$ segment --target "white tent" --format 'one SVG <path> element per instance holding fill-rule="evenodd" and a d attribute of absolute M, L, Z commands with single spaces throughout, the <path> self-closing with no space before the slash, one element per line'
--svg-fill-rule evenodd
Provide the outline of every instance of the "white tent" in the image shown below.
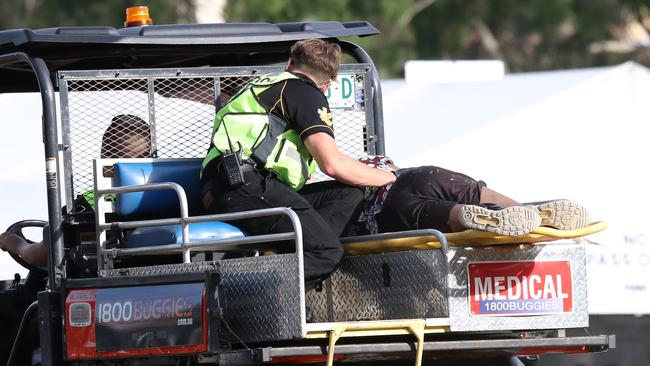
<path fill-rule="evenodd" d="M 594 313 L 650 313 L 650 212 L 644 210 L 650 206 L 648 189 L 650 173 L 650 118 L 646 110 L 650 95 L 650 74 L 645 67 L 631 62 L 614 67 L 507 75 L 503 80 L 472 83 L 410 85 L 401 80 L 383 82 L 386 147 L 387 152 L 400 166 L 436 165 L 461 172 L 485 181 L 492 188 L 522 202 L 555 198 L 569 198 L 587 205 L 595 219 L 607 222 L 610 226 L 605 232 L 590 236 L 589 240 L 604 245 L 588 247 L 590 311 Z"/>
<path fill-rule="evenodd" d="M 643 210 L 650 205 L 650 196 L 647 192 L 649 169 L 647 162 L 650 151 L 649 119 L 643 105 L 650 99 L 650 76 L 647 69 L 634 63 L 627 63 L 616 67 L 508 75 L 503 80 L 475 83 L 409 85 L 402 81 L 387 81 L 383 83 L 387 152 L 402 166 L 433 164 L 459 171 L 484 180 L 493 188 L 522 201 L 562 197 L 574 199 L 588 206 L 595 218 L 610 223 L 609 229 L 588 239 L 603 246 L 589 246 L 590 310 L 595 313 L 650 313 L 650 215 Z M 37 94 L 25 95 L 0 95 L 0 107 L 3 111 L 0 171 L 0 197 L 3 203 L 0 225 L 2 229 L 15 220 L 31 218 L 46 219 L 43 150 L 40 127 L 40 100 Z M 9 278 L 19 269 L 6 253 L 0 253 L 0 279 Z"/>
<path fill-rule="evenodd" d="M 0 212 L 0 232 L 4 231 L 9 225 L 16 221 L 28 219 L 47 219 L 47 204 L 45 178 L 44 146 L 42 141 L 41 108 L 40 94 L 35 93 L 25 93 L 21 94 L 0 94 L 0 132 L 0 177 L 0 201 L 2 205 Z M 28 271 L 19 265 L 5 252 L 0 252 L 0 280 L 13 278 L 14 273 L 21 273 L 24 277 Z M 41 238 L 41 230 L 27 229 L 26 234 L 31 238 L 37 240 Z"/>

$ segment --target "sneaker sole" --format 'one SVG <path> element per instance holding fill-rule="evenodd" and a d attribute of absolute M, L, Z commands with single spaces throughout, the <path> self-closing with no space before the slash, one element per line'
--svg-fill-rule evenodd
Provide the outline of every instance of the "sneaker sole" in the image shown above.
<path fill-rule="evenodd" d="M 569 200 L 558 200 L 544 203 L 534 206 L 537 210 L 542 220 L 541 225 L 555 228 L 561 230 L 573 230 L 587 226 L 591 223 L 591 217 L 588 211 L 582 206 Z"/>
<path fill-rule="evenodd" d="M 466 205 L 460 209 L 460 220 L 463 226 L 468 228 L 491 232 L 501 235 L 512 236 L 520 236 L 529 233 L 541 224 L 541 218 L 537 212 L 531 208 L 520 206 L 514 206 L 499 210 L 490 210 L 480 206 Z"/>

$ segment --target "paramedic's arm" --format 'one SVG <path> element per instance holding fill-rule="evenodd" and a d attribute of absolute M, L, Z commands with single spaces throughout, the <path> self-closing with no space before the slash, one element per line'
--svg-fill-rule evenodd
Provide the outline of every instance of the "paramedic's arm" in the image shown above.
<path fill-rule="evenodd" d="M 323 172 L 336 180 L 349 185 L 365 187 L 373 187 L 382 186 L 394 182 L 396 178 L 393 173 L 368 167 L 368 166 L 345 155 L 339 150 L 333 138 L 328 134 L 323 132 L 319 132 L 307 136 L 304 140 L 305 145 L 316 161 Z"/>
<path fill-rule="evenodd" d="M 47 265 L 48 255 L 47 247 L 41 242 L 29 243 L 17 235 L 10 233 L 0 234 L 0 249 L 19 256 L 28 263 L 37 267 L 43 267 Z"/>

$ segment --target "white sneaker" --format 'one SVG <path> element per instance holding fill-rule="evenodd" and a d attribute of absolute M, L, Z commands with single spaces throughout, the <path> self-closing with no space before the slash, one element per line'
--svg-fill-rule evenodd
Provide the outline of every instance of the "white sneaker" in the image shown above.
<path fill-rule="evenodd" d="M 556 200 L 529 206 L 527 206 L 536 209 L 542 220 L 541 225 L 555 228 L 561 230 L 573 230 L 587 226 L 592 222 L 590 213 L 584 207 L 579 204 L 569 200 Z"/>
<path fill-rule="evenodd" d="M 520 236 L 529 233 L 541 224 L 541 218 L 536 210 L 529 207 L 521 206 L 513 206 L 498 210 L 491 210 L 481 206 L 469 205 L 463 205 L 460 210 L 459 217 L 461 224 L 467 228 L 492 232 L 500 235 L 513 236 Z"/>

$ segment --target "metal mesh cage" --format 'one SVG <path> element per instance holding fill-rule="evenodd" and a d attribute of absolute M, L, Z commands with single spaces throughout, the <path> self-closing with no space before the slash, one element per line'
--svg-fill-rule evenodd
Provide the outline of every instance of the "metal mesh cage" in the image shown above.
<path fill-rule="evenodd" d="M 161 158 L 203 158 L 209 146 L 216 108 L 224 105 L 240 88 L 257 75 L 265 73 L 282 71 L 280 67 L 231 67 L 184 69 L 71 71 L 59 72 L 64 150 L 63 151 L 67 206 L 73 208 L 72 201 L 79 195 L 93 189 L 92 160 L 100 157 L 115 158 L 156 157 Z M 365 92 L 370 86 L 368 65 L 342 65 L 340 73 L 353 81 L 353 93 L 345 106 L 332 107 L 337 144 L 344 153 L 355 159 L 369 150 L 366 138 L 367 122 L 372 120 L 372 111 L 367 110 L 369 93 Z M 316 173 L 316 180 L 327 179 L 322 173 Z"/>

